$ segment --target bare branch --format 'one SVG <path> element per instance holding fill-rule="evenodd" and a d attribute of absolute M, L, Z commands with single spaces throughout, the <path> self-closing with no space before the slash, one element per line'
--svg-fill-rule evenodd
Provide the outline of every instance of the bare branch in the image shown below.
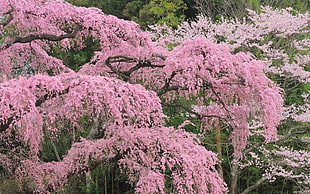
<path fill-rule="evenodd" d="M 29 43 L 35 40 L 41 40 L 56 41 L 60 41 L 67 38 L 75 38 L 79 30 L 80 29 L 76 29 L 71 33 L 69 33 L 57 36 L 58 35 L 46 34 L 38 34 L 32 33 L 34 34 L 29 34 L 26 36 L 22 37 L 18 36 L 11 39 L 12 40 L 7 41 L 5 45 L 0 48 L 0 51 L 6 49 L 7 49 L 16 43 Z"/>
<path fill-rule="evenodd" d="M 131 76 L 129 75 L 135 71 L 140 70 L 138 69 L 145 67 L 158 68 L 162 68 L 165 66 L 163 65 L 154 65 L 150 62 L 152 61 L 146 60 L 138 60 L 138 61 L 137 65 L 128 70 L 129 71 L 124 72 L 126 75 Z"/>
<path fill-rule="evenodd" d="M 123 80 L 127 82 L 131 82 L 131 78 L 130 76 L 133 72 L 145 67 L 158 68 L 162 68 L 165 66 L 163 65 L 155 65 L 151 63 L 151 60 L 145 59 L 138 59 L 126 56 L 120 55 L 118 56 L 114 56 L 110 57 L 105 61 L 105 65 L 109 67 L 113 73 L 114 73 L 121 77 Z M 127 71 L 121 71 L 112 66 L 112 63 L 122 63 L 120 62 L 132 63 L 136 63 L 136 65 L 132 67 Z"/>
<path fill-rule="evenodd" d="M 261 179 L 257 181 L 254 185 L 250 185 L 252 186 L 246 188 L 243 192 L 240 193 L 242 194 L 246 194 L 260 186 L 265 180 L 268 180 L 266 178 L 262 177 Z"/>
<path fill-rule="evenodd" d="M 30 34 L 26 36 L 22 37 L 17 37 L 14 39 L 12 44 L 17 43 L 27 43 L 31 42 L 35 40 L 41 40 L 56 41 L 60 41 L 67 38 L 74 38 L 76 35 L 78 31 L 74 31 L 74 32 L 66 34 L 65 34 L 58 36 L 50 34 Z"/>
<path fill-rule="evenodd" d="M 131 62 L 133 61 L 134 63 L 133 59 L 125 56 L 115 56 L 113 57 L 108 57 L 105 62 L 105 65 L 110 68 L 112 72 L 116 74 L 122 78 L 123 78 L 124 81 L 132 83 L 131 82 L 131 78 L 124 73 L 125 72 L 120 71 L 113 66 L 112 67 L 111 63 L 122 62 Z"/>
<path fill-rule="evenodd" d="M 290 138 L 295 135 L 310 133 L 310 125 L 306 126 L 300 126 L 290 129 L 290 130 L 287 135 L 284 136 L 278 139 L 277 141 L 273 142 L 266 143 L 264 142 L 259 143 L 249 148 L 242 152 L 244 153 L 242 154 L 246 154 L 259 147 L 263 145 L 265 145 L 278 142 L 284 141 Z M 299 131 L 295 131 L 293 130 L 298 130 L 300 129 L 304 129 L 306 130 Z M 293 131 L 295 132 L 292 132 Z"/>

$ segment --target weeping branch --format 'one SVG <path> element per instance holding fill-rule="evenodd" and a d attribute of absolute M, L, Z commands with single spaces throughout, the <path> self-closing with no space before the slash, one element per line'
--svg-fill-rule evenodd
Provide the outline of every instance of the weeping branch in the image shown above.
<path fill-rule="evenodd" d="M 54 42 L 69 38 L 75 38 L 78 32 L 79 32 L 79 28 L 77 28 L 71 33 L 69 33 L 57 36 L 57 35 L 48 34 L 42 33 L 44 34 L 39 34 L 33 33 L 22 37 L 20 36 L 13 37 L 13 38 L 6 42 L 5 47 L 4 45 L 1 49 L 0 47 L 0 51 L 3 50 L 7 49 L 16 43 L 29 43 L 36 40 L 41 40 L 54 41 Z"/>
<path fill-rule="evenodd" d="M 138 59 L 126 56 L 120 55 L 116 56 L 108 57 L 105 62 L 105 65 L 110 68 L 111 71 L 121 77 L 124 81 L 132 83 L 131 82 L 131 77 L 130 77 L 132 73 L 142 68 L 148 67 L 155 68 L 162 68 L 165 66 L 163 65 L 156 65 L 152 64 L 151 60 L 145 59 Z M 123 63 L 121 62 L 130 63 L 136 63 L 136 65 L 132 67 L 127 71 L 123 71 L 119 70 L 112 65 L 114 63 Z M 157 56 L 157 55 L 153 57 L 157 57 L 163 59 L 165 58 L 162 56 Z"/>
<path fill-rule="evenodd" d="M 11 38 L 7 41 L 5 43 L 0 49 L 0 51 L 3 50 L 7 49 L 16 43 L 29 43 L 36 40 L 58 41 L 69 38 L 75 38 L 81 27 L 79 25 L 78 27 L 74 29 L 71 33 L 68 33 L 57 36 L 57 35 L 42 33 L 31 33 L 25 36 L 21 36 L 9 37 Z M 12 7 L 10 10 L 2 14 L 8 16 L 1 21 L 0 20 L 0 25 L 4 27 L 5 27 L 10 24 L 10 22 L 14 19 L 13 16 L 13 11 L 15 11 Z"/>
<path fill-rule="evenodd" d="M 41 106 L 44 102 L 48 100 L 56 97 L 59 96 L 63 95 L 69 92 L 69 87 L 64 90 L 56 92 L 55 91 L 51 91 L 47 92 L 48 93 L 43 96 L 39 97 L 38 98 L 35 103 L 36 108 L 37 107 Z M 8 118 L 3 121 L 0 122 L 0 133 L 4 131 L 9 128 L 9 126 L 15 121 L 13 120 L 17 120 L 21 119 L 21 116 L 13 115 L 12 116 Z"/>
<path fill-rule="evenodd" d="M 230 112 L 227 107 L 225 103 L 221 98 L 220 96 L 215 90 L 214 86 L 212 86 L 212 84 L 208 82 L 207 82 L 205 83 L 204 84 L 204 85 L 211 89 L 212 93 L 216 96 L 217 99 L 223 107 L 227 112 L 229 117 L 230 117 L 230 113 L 229 115 Z"/>

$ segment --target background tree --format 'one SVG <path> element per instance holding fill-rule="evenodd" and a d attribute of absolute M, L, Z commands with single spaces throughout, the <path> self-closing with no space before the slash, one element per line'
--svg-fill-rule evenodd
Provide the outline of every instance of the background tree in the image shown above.
<path fill-rule="evenodd" d="M 123 12 L 124 8 L 125 10 L 126 4 L 130 2 L 129 0 L 95 0 L 97 1 L 89 0 L 65 0 L 68 2 L 72 4 L 77 6 L 92 7 L 96 7 L 100 9 L 106 14 L 110 14 L 118 17 L 119 18 L 124 18 Z"/>
<path fill-rule="evenodd" d="M 141 25 L 141 27 L 145 29 L 149 25 L 166 23 L 167 24 L 176 27 L 180 23 L 185 20 L 185 18 L 193 17 L 195 11 L 193 7 L 188 11 L 188 7 L 194 3 L 190 1 L 174 0 L 166 0 L 162 1 L 152 0 L 137 0 L 133 1 L 123 0 L 101 0 L 97 1 L 83 0 L 67 0 L 67 2 L 71 3 L 78 6 L 92 7 L 96 7 L 101 9 L 105 14 L 109 14 L 117 16 L 117 17 L 134 21 Z"/>
<path fill-rule="evenodd" d="M 199 14 L 209 17 L 213 20 L 217 20 L 222 17 L 229 18 L 236 18 L 240 19 L 248 15 L 247 9 L 256 10 L 254 11 L 259 11 L 261 6 L 270 6 L 274 8 L 285 9 L 283 8 L 292 7 L 296 10 L 304 12 L 308 10 L 310 5 L 308 0 L 297 0 L 299 1 L 291 0 L 277 1 L 271 0 L 273 1 L 267 0 L 230 0 L 226 1 L 212 0 L 193 0 L 194 4 L 193 5 L 198 11 Z"/>
<path fill-rule="evenodd" d="M 126 17 L 138 23 L 145 28 L 149 25 L 166 23 L 168 25 L 176 27 L 180 23 L 185 20 L 185 10 L 187 9 L 187 5 L 181 0 L 152 0 L 145 4 L 140 1 L 135 1 L 129 2 L 123 12 Z"/>
<path fill-rule="evenodd" d="M 241 20 L 230 20 L 222 18 L 222 22 L 213 22 L 212 19 L 202 16 L 197 17 L 197 21 L 189 22 L 185 22 L 180 25 L 178 29 L 173 29 L 166 26 L 157 26 L 152 28 L 156 33 L 154 37 L 159 39 L 159 41 L 168 43 L 168 46 L 180 44 L 182 41 L 203 36 L 214 42 L 224 42 L 228 44 L 232 52 L 237 52 L 241 51 L 253 53 L 256 58 L 265 60 L 266 71 L 270 77 L 276 81 L 284 90 L 285 103 L 284 116 L 282 123 L 279 127 L 279 134 L 281 138 L 277 141 L 278 146 L 266 146 L 269 153 L 263 152 L 257 148 L 263 145 L 262 140 L 253 133 L 251 138 L 251 143 L 248 144 L 249 148 L 243 152 L 246 153 L 256 154 L 255 156 L 260 157 L 260 162 L 267 164 L 268 162 L 276 165 L 273 169 L 283 169 L 283 177 L 291 180 L 295 178 L 298 179 L 302 177 L 303 181 L 289 182 L 289 186 L 283 185 L 283 178 L 279 181 L 287 190 L 296 188 L 306 192 L 309 187 L 308 179 L 306 176 L 293 174 L 296 172 L 300 172 L 307 174 L 307 169 L 303 167 L 304 157 L 300 155 L 300 166 L 292 165 L 288 163 L 281 163 L 279 158 L 288 157 L 285 153 L 280 154 L 280 150 L 284 151 L 284 147 L 288 148 L 285 152 L 295 155 L 298 152 L 308 154 L 309 142 L 308 136 L 309 130 L 309 40 L 309 13 L 302 14 L 290 8 L 279 10 L 274 10 L 269 7 L 265 7 L 258 13 L 250 11 L 250 16 Z M 271 173 L 270 164 L 256 169 L 254 164 L 247 168 L 243 168 L 242 172 L 233 167 L 234 163 L 229 166 L 227 163 L 228 175 L 233 172 L 233 174 L 244 173 L 239 176 L 243 178 L 237 192 L 243 192 L 245 193 L 257 188 L 268 179 L 264 176 L 260 179 L 265 170 L 269 172 L 268 180 L 279 179 L 282 173 L 274 172 Z M 231 187 L 237 189 L 232 183 L 237 184 L 238 176 L 232 177 L 226 181 L 231 183 Z M 250 155 L 247 159 L 246 163 L 257 164 L 252 157 L 255 155 Z M 258 177 L 240 176 L 251 172 Z M 229 149 L 222 145 L 224 150 L 229 153 Z M 284 171 L 292 173 L 290 177 Z M 299 138 L 296 138 L 297 135 L 303 135 Z M 226 159 L 224 162 L 232 162 Z M 244 182 L 248 182 L 248 186 L 245 185 Z M 258 122 L 256 127 L 260 127 Z M 270 153 L 274 154 L 271 158 Z M 207 146 L 212 143 L 208 142 Z M 255 153 L 251 152 L 256 149 Z M 299 167 L 303 168 L 302 172 Z M 266 188 L 265 184 L 262 188 Z"/>

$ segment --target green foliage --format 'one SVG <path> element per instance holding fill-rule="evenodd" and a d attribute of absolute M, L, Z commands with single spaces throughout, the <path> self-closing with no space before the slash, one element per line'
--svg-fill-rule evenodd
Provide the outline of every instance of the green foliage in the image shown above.
<path fill-rule="evenodd" d="M 277 177 L 276 181 L 270 182 L 266 181 L 254 190 L 248 193 L 253 194 L 261 193 L 268 194 L 277 194 L 290 193 L 294 193 L 294 182 L 281 177 Z M 243 191 L 250 186 L 255 184 L 261 177 L 261 175 L 263 172 L 262 170 L 256 167 L 250 167 L 243 169 L 241 173 L 243 175 L 238 179 L 239 184 L 238 191 L 241 192 Z"/>
<path fill-rule="evenodd" d="M 291 7 L 295 9 L 296 10 L 304 12 L 310 9 L 310 1 L 308 0 L 276 0 L 278 1 L 270 0 L 257 0 L 260 6 L 264 5 L 268 5 L 272 7 L 280 8 L 284 8 Z"/>
<path fill-rule="evenodd" d="M 249 6 L 246 6 L 250 9 L 254 10 L 258 10 L 260 6 L 259 4 L 259 0 L 247 0 L 247 5 Z"/>
<path fill-rule="evenodd" d="M 92 7 L 96 7 L 100 9 L 106 14 L 114 15 L 120 18 L 124 18 L 124 16 L 122 13 L 127 3 L 131 1 L 127 0 L 95 0 L 97 1 L 91 0 L 65 0 L 68 2 L 72 4 L 77 6 Z"/>
<path fill-rule="evenodd" d="M 132 1 L 126 0 L 100 0 L 96 1 L 90 0 L 66 0 L 70 3 L 79 6 L 92 7 L 96 7 L 102 10 L 104 13 L 114 15 L 120 18 L 132 20 L 140 24 L 145 29 L 148 25 L 157 24 L 161 24 L 165 23 L 168 25 L 176 27 L 180 23 L 186 19 L 185 12 L 188 8 L 187 4 L 182 0 L 136 0 Z M 193 7 L 187 13 L 194 17 L 195 11 Z M 188 0 L 188 4 L 193 5 L 193 2 L 189 1 Z"/>
<path fill-rule="evenodd" d="M 125 8 L 122 13 L 125 17 L 134 21 L 139 22 L 140 15 L 139 14 L 140 10 L 142 10 L 144 5 L 149 1 L 143 1 L 135 0 L 133 1 L 132 1 L 126 4 Z"/>
<path fill-rule="evenodd" d="M 52 52 L 50 53 L 49 54 L 57 58 L 61 59 L 66 66 L 75 71 L 78 71 L 81 66 L 90 61 L 90 59 L 94 56 L 94 52 L 98 50 L 99 50 L 99 43 L 98 41 L 94 41 L 92 37 L 88 37 L 84 39 L 84 43 L 82 48 L 81 48 L 77 45 L 74 46 L 67 51 L 65 51 L 62 49 L 56 46 L 54 46 Z"/>
<path fill-rule="evenodd" d="M 114 15 L 120 18 L 132 20 L 140 24 L 145 29 L 147 25 L 167 23 L 169 25 L 176 27 L 178 24 L 186 19 L 193 18 L 198 12 L 209 16 L 215 20 L 219 20 L 222 16 L 230 18 L 241 18 L 247 15 L 247 9 L 251 9 L 259 12 L 260 6 L 267 5 L 278 8 L 282 8 L 291 7 L 297 10 L 304 12 L 310 9 L 310 2 L 307 0 L 285 0 L 281 1 L 267 0 L 231 0 L 227 1 L 215 0 L 200 1 L 196 0 L 136 0 L 132 1 L 128 0 L 99 0 L 95 1 L 91 0 L 65 0 L 68 2 L 77 6 L 94 7 L 101 9 L 104 13 Z M 198 4 L 203 1 L 202 5 Z"/>
<path fill-rule="evenodd" d="M 284 8 L 291 7 L 298 11 L 305 12 L 310 9 L 310 1 L 306 0 L 276 0 L 278 1 L 272 0 L 229 0 L 225 1 L 217 0 L 205 0 L 207 1 L 199 0 L 193 0 L 197 4 L 191 5 L 197 8 L 199 13 L 207 16 L 211 18 L 216 21 L 219 20 L 223 16 L 226 18 L 242 18 L 248 15 L 247 9 L 256 10 L 254 11 L 259 11 L 261 6 L 270 6 L 274 8 L 280 8 L 278 9 Z"/>
<path fill-rule="evenodd" d="M 184 13 L 188 6 L 181 0 L 152 0 L 146 4 L 144 1 L 133 1 L 127 4 L 123 12 L 126 17 L 138 23 L 144 28 L 145 28 L 149 25 L 166 23 L 167 25 L 175 27 L 183 21 L 184 21 L 185 17 Z"/>

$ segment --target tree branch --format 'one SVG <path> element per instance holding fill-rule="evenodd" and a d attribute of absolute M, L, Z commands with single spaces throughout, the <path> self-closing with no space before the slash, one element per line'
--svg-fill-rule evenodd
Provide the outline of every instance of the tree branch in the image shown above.
<path fill-rule="evenodd" d="M 167 92 L 170 91 L 177 91 L 178 89 L 183 89 L 181 88 L 178 86 L 166 86 L 166 85 L 160 89 L 157 93 L 157 96 L 161 96 Z M 184 89 L 182 90 L 186 90 L 186 88 L 182 88 Z"/>
<path fill-rule="evenodd" d="M 243 152 L 243 154 L 247 154 L 253 150 L 263 145 L 271 144 L 272 143 L 284 141 L 290 138 L 294 135 L 310 133 L 310 125 L 306 126 L 300 126 L 293 128 L 289 130 L 288 134 L 278 139 L 277 141 L 273 142 L 266 143 L 262 142 L 251 147 L 247 149 Z M 298 130 L 301 129 L 306 129 L 302 131 L 298 131 L 292 132 L 294 130 Z"/>
<path fill-rule="evenodd" d="M 179 71 L 173 71 L 170 76 L 165 82 L 165 84 L 157 93 L 158 96 L 160 96 L 164 94 L 169 91 L 176 90 L 179 88 L 176 86 L 170 86 L 171 81 Z"/>
<path fill-rule="evenodd" d="M 221 103 L 223 107 L 227 112 L 228 115 L 231 119 L 230 113 L 229 115 L 230 112 L 226 106 L 226 105 L 219 95 L 215 90 L 211 83 L 207 82 L 205 84 L 210 88 L 212 92 L 216 97 L 220 103 L 220 105 Z"/>
<path fill-rule="evenodd" d="M 7 119 L 6 118 L 6 123 L 5 121 L 1 121 L 0 128 L 0 133 L 4 131 L 9 128 L 10 124 L 14 121 L 13 117 L 14 118 L 13 116 L 11 117 Z"/>
<path fill-rule="evenodd" d="M 58 36 L 50 34 L 30 34 L 26 36 L 22 37 L 17 37 L 13 40 L 12 44 L 17 43 L 28 43 L 35 40 L 41 40 L 56 41 L 60 41 L 67 38 L 74 38 L 76 35 L 78 31 L 76 30 L 71 33 L 69 33 Z"/>
<path fill-rule="evenodd" d="M 175 107 L 179 107 L 184 109 L 185 111 L 196 116 L 197 118 L 201 120 L 203 118 L 202 115 L 190 109 L 190 108 L 180 104 L 174 104 L 166 103 L 162 103 L 163 106 Z"/>
<path fill-rule="evenodd" d="M 134 62 L 136 61 L 131 58 L 124 56 L 115 56 L 113 57 L 108 57 L 105 62 L 105 65 L 111 69 L 111 71 L 121 77 L 125 82 L 130 82 L 131 84 L 131 78 L 124 73 L 125 72 L 120 71 L 113 66 L 112 67 L 111 63 L 122 62 L 127 62 L 132 63 L 130 62 Z"/>
<path fill-rule="evenodd" d="M 127 71 L 123 72 L 127 75 L 130 76 L 132 72 L 133 73 L 135 71 L 140 70 L 138 69 L 145 67 L 158 68 L 162 68 L 166 65 L 154 65 L 150 62 L 152 61 L 146 60 L 138 60 L 138 61 L 137 65 L 133 67 Z"/>
<path fill-rule="evenodd" d="M 56 41 L 60 41 L 67 38 L 75 38 L 79 30 L 79 28 L 77 28 L 71 33 L 69 33 L 57 36 L 57 35 L 48 34 L 42 33 L 44 34 L 38 34 L 32 33 L 34 34 L 29 34 L 23 37 L 17 36 L 6 42 L 5 46 L 1 47 L 0 50 L 8 49 L 10 47 L 14 44 L 17 43 L 29 43 L 35 40 L 41 40 Z"/>
<path fill-rule="evenodd" d="M 268 180 L 266 178 L 262 177 L 261 179 L 257 181 L 254 185 L 250 185 L 252 186 L 246 188 L 243 192 L 240 193 L 242 194 L 246 194 L 255 189 L 259 186 L 266 180 Z"/>
<path fill-rule="evenodd" d="M 29 155 L 26 154 L 21 152 L 17 152 L 10 149 L 2 148 L 0 148 L 0 153 L 4 152 L 8 152 L 12 154 L 13 155 L 20 157 L 18 158 L 29 159 Z"/>
<path fill-rule="evenodd" d="M 141 60 L 141 59 L 132 58 L 127 56 L 119 55 L 120 56 L 116 56 L 108 57 L 109 58 L 105 61 L 105 65 L 109 67 L 113 73 L 114 73 L 121 77 L 124 81 L 129 82 L 131 82 L 131 78 L 130 76 L 133 72 L 145 67 L 158 68 L 162 68 L 165 66 L 163 65 L 156 65 L 152 64 L 150 60 L 144 59 Z M 133 63 L 137 63 L 136 65 L 132 67 L 127 71 L 121 71 L 112 66 L 112 63 L 122 63 L 120 62 Z"/>

